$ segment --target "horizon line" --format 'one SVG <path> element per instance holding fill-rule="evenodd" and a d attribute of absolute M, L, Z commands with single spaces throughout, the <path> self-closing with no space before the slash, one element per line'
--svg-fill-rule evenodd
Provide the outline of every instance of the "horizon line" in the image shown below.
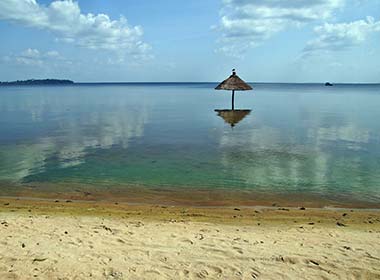
<path fill-rule="evenodd" d="M 220 81 L 76 81 L 69 79 L 55 79 L 49 78 L 47 79 L 32 79 L 22 80 L 4 81 L 0 81 L 0 85 L 3 83 L 10 83 L 19 81 L 38 80 L 69 80 L 74 83 L 68 85 L 79 84 L 150 84 L 184 84 L 188 83 L 189 84 L 216 83 L 220 83 Z M 328 81 L 322 82 L 323 81 L 305 82 L 275 82 L 273 81 L 269 82 L 257 81 L 253 82 L 248 80 L 247 83 L 256 84 L 324 84 L 328 82 L 334 85 L 355 84 L 372 85 L 376 85 L 380 84 L 380 80 L 379 82 L 332 82 Z M 50 84 L 45 84 L 48 85 Z"/>
<path fill-rule="evenodd" d="M 74 84 L 203 84 L 201 83 L 217 84 L 221 82 L 219 81 L 205 81 L 201 82 L 197 81 L 77 81 L 79 82 L 74 81 Z M 254 84 L 324 84 L 327 82 L 265 82 L 257 81 L 255 82 L 247 81 L 247 83 Z M 379 85 L 380 83 L 380 82 L 339 82 L 333 83 L 335 82 L 329 82 L 335 85 L 361 85 L 359 84 L 366 85 Z"/>

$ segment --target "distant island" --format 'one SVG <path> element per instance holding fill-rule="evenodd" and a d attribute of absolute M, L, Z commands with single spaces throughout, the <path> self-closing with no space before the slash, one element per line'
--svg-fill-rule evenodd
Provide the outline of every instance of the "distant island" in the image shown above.
<path fill-rule="evenodd" d="M 69 85 L 74 84 L 74 82 L 70 80 L 60 79 L 31 79 L 27 80 L 21 80 L 6 82 L 0 82 L 0 85 Z"/>

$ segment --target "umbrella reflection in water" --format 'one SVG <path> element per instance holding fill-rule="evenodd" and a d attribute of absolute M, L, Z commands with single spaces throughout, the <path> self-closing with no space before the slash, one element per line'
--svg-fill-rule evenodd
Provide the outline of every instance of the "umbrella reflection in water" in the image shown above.
<path fill-rule="evenodd" d="M 216 111 L 218 115 L 219 116 L 224 119 L 225 122 L 231 125 L 231 127 L 233 127 L 242 120 L 248 115 L 250 114 L 251 110 L 245 109 L 239 110 L 219 109 L 215 109 L 215 113 Z"/>

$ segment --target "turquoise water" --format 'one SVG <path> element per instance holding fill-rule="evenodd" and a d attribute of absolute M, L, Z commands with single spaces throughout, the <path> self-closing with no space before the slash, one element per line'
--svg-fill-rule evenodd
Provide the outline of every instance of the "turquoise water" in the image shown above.
<path fill-rule="evenodd" d="M 131 186 L 142 189 L 169 190 L 174 193 L 194 190 L 237 191 L 265 196 L 276 195 L 286 197 L 311 197 L 332 202 L 357 202 L 375 206 L 380 204 L 380 85 L 338 85 L 327 87 L 317 84 L 253 84 L 254 91 L 235 93 L 235 108 L 252 110 L 232 128 L 215 110 L 231 108 L 231 97 L 229 92 L 213 90 L 215 83 L 196 84 L 85 84 L 70 86 L 18 86 L 0 87 L 0 195 L 16 194 L 33 186 L 32 193 L 56 191 L 64 185 L 73 185 L 77 189 L 111 190 L 116 187 L 120 195 L 128 195 Z"/>

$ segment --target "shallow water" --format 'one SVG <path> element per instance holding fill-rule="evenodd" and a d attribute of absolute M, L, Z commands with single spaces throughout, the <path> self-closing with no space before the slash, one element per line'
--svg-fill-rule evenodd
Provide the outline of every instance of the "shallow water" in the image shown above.
<path fill-rule="evenodd" d="M 241 120 L 232 127 L 214 110 L 231 108 L 230 92 L 213 90 L 215 83 L 197 84 L 86 84 L 71 86 L 16 86 L 0 87 L 0 195 L 53 194 L 75 191 L 99 192 L 101 197 L 117 189 L 117 196 L 131 196 L 130 192 L 138 190 L 169 191 L 172 196 L 187 194 L 182 200 L 191 200 L 193 192 L 240 192 L 251 198 L 258 197 L 262 200 L 274 196 L 290 200 L 295 197 L 301 202 L 306 198 L 335 205 L 356 204 L 380 207 L 380 85 L 337 85 L 330 87 L 314 84 L 253 84 L 254 91 L 235 93 L 235 108 L 252 110 L 248 115 L 234 117 Z"/>

